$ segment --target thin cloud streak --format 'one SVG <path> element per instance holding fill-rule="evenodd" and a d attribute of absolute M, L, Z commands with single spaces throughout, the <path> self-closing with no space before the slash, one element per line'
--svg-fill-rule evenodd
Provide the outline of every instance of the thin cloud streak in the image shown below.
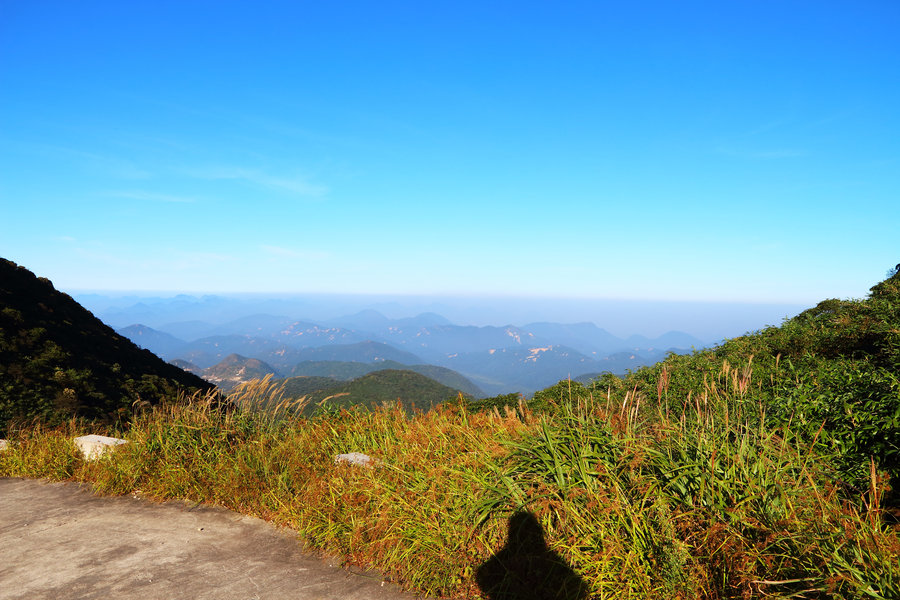
<path fill-rule="evenodd" d="M 62 159 L 78 163 L 84 168 L 102 172 L 105 176 L 131 180 L 143 180 L 151 178 L 153 174 L 148 171 L 137 166 L 130 160 L 89 151 L 77 149 L 57 144 L 22 142 L 1 140 L 0 147 L 6 146 L 16 151 L 53 159 Z"/>
<path fill-rule="evenodd" d="M 206 269 L 216 264 L 231 263 L 235 263 L 235 257 L 230 255 L 212 252 L 182 252 L 180 251 L 175 253 L 175 257 L 170 264 L 172 269 L 179 270 Z M 167 260 L 150 262 L 148 265 L 165 266 Z"/>
<path fill-rule="evenodd" d="M 178 196 L 141 191 L 137 190 L 131 191 L 109 191 L 105 195 L 118 198 L 169 203 L 194 203 L 197 199 L 190 197 Z"/>
<path fill-rule="evenodd" d="M 779 159 L 798 158 L 807 156 L 807 152 L 798 149 L 784 148 L 769 150 L 756 151 L 738 150 L 731 148 L 719 147 L 714 151 L 718 154 L 740 158 L 769 160 L 772 159 Z"/>
<path fill-rule="evenodd" d="M 80 245 L 72 248 L 78 256 L 98 264 L 124 268 L 131 272 L 144 274 L 156 272 L 189 271 L 208 272 L 220 265 L 238 262 L 234 256 L 220 253 L 200 251 L 163 250 L 161 257 L 147 258 L 140 258 L 124 254 L 119 254 L 104 244 L 93 244 L 93 249 Z"/>
<path fill-rule="evenodd" d="M 217 167 L 213 168 L 186 170 L 187 175 L 201 179 L 214 180 L 241 180 L 260 186 L 289 192 L 308 197 L 322 197 L 330 191 L 327 186 L 311 183 L 304 178 L 298 177 L 284 177 L 272 175 L 261 170 L 238 167 Z"/>
<path fill-rule="evenodd" d="M 328 253 L 320 251 L 310 251 L 296 250 L 277 246 L 267 245 L 261 245 L 260 249 L 269 254 L 280 257 L 289 258 L 295 258 L 313 260 L 320 260 L 328 258 L 330 256 Z"/>

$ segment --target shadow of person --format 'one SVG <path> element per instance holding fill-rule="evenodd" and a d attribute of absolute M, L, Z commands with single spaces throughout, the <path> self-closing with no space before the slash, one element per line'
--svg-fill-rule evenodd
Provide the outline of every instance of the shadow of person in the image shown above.
<path fill-rule="evenodd" d="M 516 512 L 510 517 L 508 540 L 506 545 L 476 570 L 476 581 L 482 592 L 491 600 L 587 600 L 591 591 L 584 580 L 568 566 L 562 558 L 547 547 L 541 526 L 533 512 Z"/>

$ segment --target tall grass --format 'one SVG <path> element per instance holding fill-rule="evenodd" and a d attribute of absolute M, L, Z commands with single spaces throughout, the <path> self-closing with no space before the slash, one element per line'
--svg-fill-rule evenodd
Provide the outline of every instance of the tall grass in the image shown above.
<path fill-rule="evenodd" d="M 397 406 L 334 412 L 304 419 L 268 380 L 241 389 L 228 410 L 211 397 L 196 396 L 143 411 L 122 435 L 131 442 L 98 461 L 84 462 L 71 445 L 70 436 L 88 432 L 75 422 L 61 428 L 24 427 L 13 431 L 11 450 L 0 454 L 0 474 L 86 481 L 109 494 L 140 493 L 153 499 L 180 498 L 217 504 L 296 528 L 309 545 L 342 556 L 349 563 L 380 567 L 388 576 L 421 593 L 463 598 L 479 597 L 475 571 L 504 545 L 508 519 L 524 510 L 538 518 L 549 548 L 575 570 L 596 598 L 745 598 L 756 597 L 833 598 L 900 598 L 900 540 L 878 506 L 885 480 L 872 463 L 870 486 L 863 496 L 835 482 L 829 457 L 785 427 L 768 429 L 748 393 L 753 368 L 741 366 L 677 399 L 663 375 L 651 396 L 636 387 L 590 393 L 577 386 L 563 387 L 551 410 L 535 415 L 525 406 L 472 413 L 463 406 L 445 406 L 411 417 Z M 372 469 L 334 463 L 335 454 L 359 451 L 378 459 Z"/>
<path fill-rule="evenodd" d="M 751 370 L 725 368 L 730 384 L 722 388 L 710 381 L 690 401 L 686 397 L 680 413 L 666 412 L 662 405 L 642 411 L 636 408 L 641 396 L 635 389 L 627 390 L 613 403 L 611 392 L 603 399 L 586 393 L 562 400 L 556 414 L 509 445 L 511 452 L 490 493 L 483 513 L 528 508 L 536 513 L 551 536 L 553 548 L 580 570 L 598 598 L 648 597 L 715 598 L 772 597 L 811 598 L 900 598 L 900 543 L 896 529 L 885 523 L 877 502 L 884 489 L 885 476 L 878 476 L 872 462 L 872 485 L 866 497 L 854 497 L 839 487 L 827 456 L 816 453 L 787 427 L 768 431 L 759 416 L 761 408 L 744 401 Z M 665 381 L 661 375 L 658 395 L 664 395 Z"/>

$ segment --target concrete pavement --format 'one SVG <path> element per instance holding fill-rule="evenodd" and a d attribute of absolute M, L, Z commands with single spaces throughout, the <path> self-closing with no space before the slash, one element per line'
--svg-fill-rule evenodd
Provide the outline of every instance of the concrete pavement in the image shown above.
<path fill-rule="evenodd" d="M 155 503 L 131 497 L 98 497 L 77 484 L 0 477 L 0 600 L 33 599 L 71 600 L 80 599 L 126 600 L 130 599 L 253 600 L 411 600 L 415 596 L 401 592 L 395 585 L 383 582 L 377 573 L 352 573 L 331 562 L 304 552 L 295 532 L 278 529 L 268 523 L 223 509 L 180 502 Z"/>

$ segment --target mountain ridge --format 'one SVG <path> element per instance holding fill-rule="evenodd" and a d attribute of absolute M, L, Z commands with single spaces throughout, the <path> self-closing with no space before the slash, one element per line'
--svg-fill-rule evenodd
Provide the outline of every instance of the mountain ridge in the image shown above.
<path fill-rule="evenodd" d="M 259 336 L 236 333 L 204 337 L 182 346 L 178 355 L 164 354 L 164 358 L 185 360 L 205 369 L 213 366 L 232 353 L 267 362 L 277 372 L 288 374 L 301 362 L 324 362 L 331 361 L 365 363 L 391 361 L 404 365 L 434 365 L 461 373 L 473 388 L 461 387 L 476 396 L 475 388 L 486 394 L 517 392 L 528 393 L 563 378 L 608 371 L 621 375 L 626 371 L 661 360 L 669 351 L 684 352 L 688 348 L 675 346 L 701 343 L 694 337 L 674 330 L 654 339 L 636 336 L 623 340 L 589 322 L 566 324 L 539 322 L 523 326 L 464 326 L 449 324 L 439 314 L 425 313 L 406 319 L 390 319 L 373 309 L 321 324 L 269 315 L 252 315 L 206 331 L 255 331 Z M 356 319 L 371 327 L 369 331 L 347 329 Z M 144 327 L 139 341 L 149 344 L 153 338 Z M 163 337 L 170 348 L 178 348 L 171 338 Z M 463 371 L 456 366 L 461 360 L 469 362 Z M 537 374 L 536 365 L 524 363 L 538 363 L 545 373 Z M 348 339 L 364 339 L 358 343 L 341 343 Z M 544 356 L 540 348 L 556 348 Z M 271 329 L 259 329 L 260 323 L 269 323 Z M 189 328 L 198 332 L 198 324 L 192 321 Z M 162 343 L 154 348 L 166 349 Z"/>

